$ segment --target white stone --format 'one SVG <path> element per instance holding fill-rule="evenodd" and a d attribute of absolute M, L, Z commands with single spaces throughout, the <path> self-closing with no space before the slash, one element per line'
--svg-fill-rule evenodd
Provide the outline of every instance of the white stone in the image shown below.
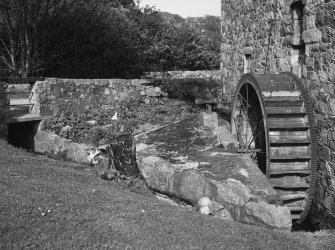
<path fill-rule="evenodd" d="M 105 88 L 104 94 L 106 95 L 110 95 L 110 89 L 109 88 Z"/>
<path fill-rule="evenodd" d="M 86 125 L 87 124 L 91 126 L 95 126 L 99 124 L 98 123 L 96 120 L 88 120 L 90 121 L 86 121 Z"/>
<path fill-rule="evenodd" d="M 152 97 L 158 97 L 162 95 L 162 92 L 160 88 L 158 87 L 150 87 L 146 89 L 146 95 Z"/>
<path fill-rule="evenodd" d="M 99 149 L 93 148 L 89 150 L 88 154 L 87 159 L 89 163 L 89 164 L 93 166 L 97 164 L 98 162 L 97 156 L 98 156 L 102 153 L 98 150 Z"/>
<path fill-rule="evenodd" d="M 201 116 L 201 120 L 202 124 L 204 127 L 208 127 L 212 129 L 217 129 L 218 125 L 218 117 L 217 113 L 214 112 L 210 113 L 203 112 L 199 115 Z"/>
<path fill-rule="evenodd" d="M 242 168 L 238 170 L 238 173 L 242 175 L 247 178 L 249 177 L 249 173 L 245 170 L 247 169 Z"/>
<path fill-rule="evenodd" d="M 212 204 L 211 200 L 207 197 L 202 197 L 202 198 L 198 200 L 198 205 L 201 206 L 210 206 Z"/>
<path fill-rule="evenodd" d="M 210 208 L 207 206 L 202 206 L 199 208 L 199 212 L 202 214 L 204 214 L 209 215 L 210 213 Z"/>

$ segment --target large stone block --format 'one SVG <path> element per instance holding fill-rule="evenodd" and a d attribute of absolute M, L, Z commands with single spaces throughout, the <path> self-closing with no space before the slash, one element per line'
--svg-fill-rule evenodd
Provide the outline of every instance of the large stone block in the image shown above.
<path fill-rule="evenodd" d="M 290 214 L 290 210 L 285 206 L 280 206 L 267 203 L 263 201 L 258 202 L 248 202 L 245 207 L 245 212 L 246 220 L 250 220 L 250 222 L 265 224 L 266 225 L 273 228 L 290 229 L 292 225 L 292 222 Z"/>
<path fill-rule="evenodd" d="M 249 189 L 239 181 L 234 179 L 228 179 L 228 180 L 224 182 L 220 182 L 213 180 L 212 179 L 212 183 L 217 187 L 217 194 L 216 201 L 221 204 L 227 204 L 242 207 L 246 204 L 251 196 L 250 191 L 250 189 Z"/>
<path fill-rule="evenodd" d="M 302 37 L 305 43 L 317 43 L 321 42 L 322 36 L 322 32 L 320 30 L 316 29 L 310 29 L 312 30 L 307 30 L 303 32 Z"/>
<path fill-rule="evenodd" d="M 334 65 L 333 63 L 329 65 L 329 79 L 333 84 L 335 81 L 335 63 Z"/>
<path fill-rule="evenodd" d="M 159 157 L 149 156 L 142 159 L 139 163 L 139 169 L 142 175 L 146 181 L 149 187 L 160 192 L 165 193 L 171 193 L 173 183 L 172 182 L 172 178 L 174 174 L 174 170 L 171 166 L 171 164 Z"/>
<path fill-rule="evenodd" d="M 205 197 L 210 197 L 212 193 L 211 191 L 212 189 L 211 185 L 208 179 L 200 172 L 196 170 L 187 170 L 174 176 L 173 185 L 173 194 L 183 199 L 190 201 L 195 204 L 200 198 Z"/>
<path fill-rule="evenodd" d="M 88 164 L 87 157 L 88 152 L 90 147 L 89 145 L 81 144 L 72 142 L 69 140 L 64 139 L 55 134 L 45 131 L 37 131 L 37 132 L 34 138 L 34 151 L 37 153 L 45 154 L 55 159 L 60 160 L 67 160 L 85 164 Z"/>
<path fill-rule="evenodd" d="M 239 145 L 239 143 L 235 137 L 230 133 L 226 127 L 222 126 L 218 126 L 216 130 L 216 132 L 218 139 L 218 144 L 222 145 L 225 149 L 229 146 L 232 146 L 237 149 Z"/>
<path fill-rule="evenodd" d="M 152 97 L 158 97 L 162 95 L 162 92 L 160 88 L 158 87 L 148 87 L 145 91 L 147 96 Z"/>
<path fill-rule="evenodd" d="M 202 112 L 200 115 L 200 120 L 203 126 L 206 127 L 213 129 L 217 129 L 218 125 L 218 117 L 217 113 L 213 112 L 213 113 Z"/>

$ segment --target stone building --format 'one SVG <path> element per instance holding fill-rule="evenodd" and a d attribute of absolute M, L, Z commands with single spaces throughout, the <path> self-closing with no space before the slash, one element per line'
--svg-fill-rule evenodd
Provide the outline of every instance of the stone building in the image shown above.
<path fill-rule="evenodd" d="M 221 69 L 223 73 L 223 85 L 236 86 L 243 73 L 261 74 L 288 71 L 292 72 L 299 76 L 307 89 L 314 103 L 314 109 L 318 138 L 318 176 L 315 190 L 314 203 L 311 212 L 320 222 L 331 223 L 334 227 L 335 209 L 335 0 L 237 0 L 233 1 L 227 0 L 221 0 L 222 12 L 222 26 Z"/>

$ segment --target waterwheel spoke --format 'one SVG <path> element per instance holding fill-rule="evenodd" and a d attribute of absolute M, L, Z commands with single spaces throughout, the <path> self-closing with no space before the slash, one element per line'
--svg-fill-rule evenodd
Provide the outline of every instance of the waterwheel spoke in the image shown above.
<path fill-rule="evenodd" d="M 260 118 L 262 118 L 262 115 L 257 113 L 254 113 L 254 112 L 249 103 L 247 103 L 247 102 L 243 96 L 239 93 L 238 95 L 240 99 L 239 100 L 239 101 L 241 105 L 241 107 L 242 105 L 244 109 L 242 110 L 245 110 L 245 108 L 248 112 L 245 112 L 246 115 L 249 123 L 250 124 L 248 117 L 247 113 L 248 114 L 249 112 L 251 113 L 253 117 Z M 242 103 L 245 103 L 247 106 L 246 108 L 245 105 Z M 247 108 L 248 107 L 250 108 L 250 110 Z"/>
<path fill-rule="evenodd" d="M 254 135 L 250 138 L 252 139 L 248 141 L 248 149 L 253 141 L 254 142 L 255 142 L 257 137 L 261 135 L 263 130 L 264 130 L 264 128 L 262 120 L 259 120 L 257 124 L 257 126 L 253 132 L 252 135 Z"/>
<path fill-rule="evenodd" d="M 251 110 L 251 108 L 250 104 L 248 102 L 249 98 L 248 89 L 247 87 L 247 101 L 240 93 L 239 96 L 239 102 L 241 107 L 240 112 L 242 109 L 243 115 L 242 116 L 246 118 L 247 122 L 247 127 L 245 128 L 246 132 L 245 131 L 245 136 L 240 135 L 239 137 L 245 137 L 245 144 L 243 140 L 243 142 L 245 150 L 249 150 L 251 143 L 255 141 L 257 137 L 261 134 L 263 126 L 262 120 L 262 116 L 258 114 L 256 114 L 251 111 L 250 111 L 252 115 L 256 118 L 258 118 L 258 120 L 256 128 L 252 129 L 251 123 L 249 117 L 249 112 L 248 114 L 249 106 Z M 251 131 L 250 137 L 248 139 L 248 129 L 252 130 Z"/>
<path fill-rule="evenodd" d="M 248 130 L 250 126 L 251 129 L 251 124 L 249 118 L 248 112 L 249 108 L 247 107 L 250 107 L 249 102 L 248 86 L 248 84 L 244 85 L 246 86 L 246 105 L 247 103 L 246 110 L 246 116 L 248 120 L 248 123 L 249 127 L 246 128 L 246 140 L 247 143 L 248 142 Z M 246 143 L 246 147 L 248 150 L 249 145 Z M 251 136 L 252 138 L 252 135 Z"/>
<path fill-rule="evenodd" d="M 242 107 L 240 111 L 242 110 L 243 116 L 241 113 L 242 117 L 245 117 L 247 121 L 247 125 L 245 129 L 246 130 L 245 133 L 245 146 L 247 146 L 248 136 L 247 138 L 248 134 L 248 127 L 250 127 L 250 121 L 247 113 L 248 107 L 249 104 L 247 103 L 246 102 L 244 98 L 243 98 L 241 94 L 239 94 L 241 107 Z"/>

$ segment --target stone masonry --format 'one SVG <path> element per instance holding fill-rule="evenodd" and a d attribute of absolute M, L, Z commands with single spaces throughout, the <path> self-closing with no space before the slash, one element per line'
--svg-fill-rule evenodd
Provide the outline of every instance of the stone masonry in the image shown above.
<path fill-rule="evenodd" d="M 207 77 L 202 78 L 182 79 L 165 79 L 158 77 L 148 79 L 135 79 L 131 80 L 121 79 L 60 79 L 50 78 L 36 82 L 32 90 L 33 94 L 31 101 L 35 104 L 31 112 L 43 116 L 52 116 L 57 118 L 67 113 L 75 115 L 84 113 L 97 107 L 101 109 L 105 106 L 118 107 L 122 101 L 132 98 L 135 100 L 142 99 L 147 103 L 158 102 L 157 98 L 162 97 L 166 97 L 175 100 L 190 100 L 194 103 L 199 103 L 216 102 L 220 101 L 222 95 L 220 82 Z"/>
<path fill-rule="evenodd" d="M 44 116 L 52 115 L 54 117 L 58 117 L 65 113 L 70 113 L 74 115 L 80 113 L 84 113 L 88 110 L 95 107 L 103 107 L 104 105 L 117 106 L 119 102 L 136 93 L 136 94 L 140 95 L 140 91 L 144 91 L 145 96 L 146 85 L 150 82 L 146 80 L 102 79 L 60 79 L 50 78 L 43 81 L 36 82 L 33 88 L 33 95 L 31 100 L 34 104 L 32 112 Z M 151 91 L 154 88 L 150 88 Z"/>
<path fill-rule="evenodd" d="M 235 90 L 229 83 L 223 84 L 222 79 L 223 75 L 221 70 L 205 70 L 203 71 L 178 71 L 156 72 L 146 72 L 143 78 L 153 79 L 152 80 L 167 89 L 172 89 L 176 90 L 181 94 L 189 94 L 195 97 L 195 101 L 198 103 L 204 103 L 208 102 L 226 104 L 230 103 Z"/>
<path fill-rule="evenodd" d="M 7 96 L 7 87 L 8 87 L 7 83 L 3 82 L 0 82 L 0 138 L 6 140 L 8 135 L 8 133 L 6 121 L 9 108 L 9 100 Z"/>
<path fill-rule="evenodd" d="M 197 78 L 211 78 L 216 80 L 220 80 L 222 76 L 221 71 L 219 70 L 206 70 L 204 71 L 176 71 L 156 72 L 147 72 L 145 73 L 145 77 L 153 78 L 158 79 L 163 78 L 178 79 Z"/>
<path fill-rule="evenodd" d="M 317 130 L 319 137 L 319 151 L 318 178 L 314 200 L 316 205 L 311 211 L 323 222 L 331 224 L 330 218 L 335 218 L 335 87 L 335 0 L 261 0 L 257 1 L 247 0 L 238 0 L 234 1 L 222 0 L 222 34 L 223 40 L 221 48 L 221 69 L 223 76 L 223 84 L 231 84 L 234 88 L 244 73 L 260 74 L 267 73 L 277 73 L 289 70 L 299 76 L 307 89 L 314 102 Z"/>

